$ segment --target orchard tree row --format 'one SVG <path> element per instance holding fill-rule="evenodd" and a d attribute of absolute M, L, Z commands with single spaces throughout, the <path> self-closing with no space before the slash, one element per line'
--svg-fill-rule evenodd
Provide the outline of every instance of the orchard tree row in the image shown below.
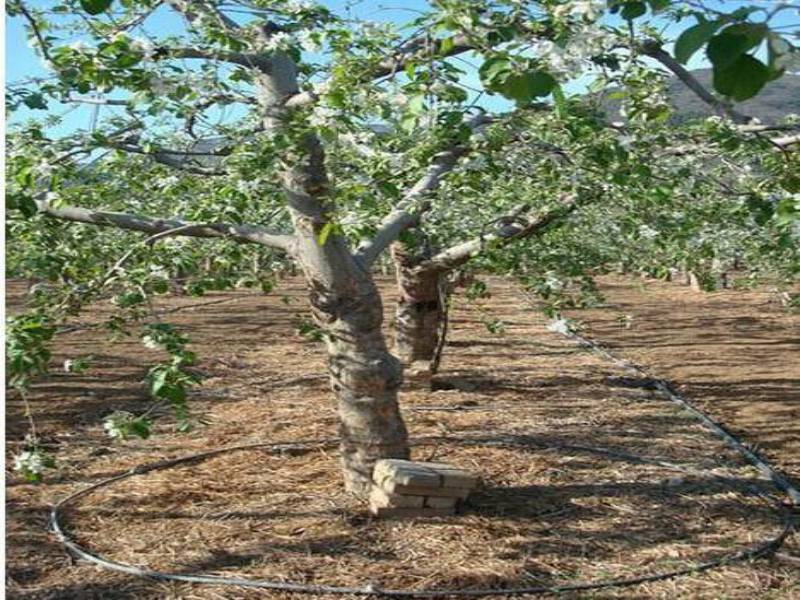
<path fill-rule="evenodd" d="M 90 302 L 110 298 L 121 310 L 106 325 L 119 336 L 140 323 L 142 343 L 165 350 L 166 360 L 152 367 L 146 382 L 153 398 L 174 406 L 179 429 L 192 426 L 187 389 L 196 382 L 187 338 L 169 324 L 151 321 L 151 298 L 181 279 L 189 293 L 245 285 L 270 290 L 277 272 L 294 264 L 307 281 L 314 328 L 326 345 L 331 385 L 339 415 L 344 485 L 359 495 L 367 489 L 376 459 L 409 456 L 408 436 L 397 401 L 405 364 L 418 377 L 432 373 L 451 281 L 465 268 L 512 274 L 548 301 L 553 311 L 597 297 L 592 277 L 615 267 L 658 275 L 675 266 L 709 276 L 711 265 L 734 261 L 745 266 L 752 281 L 793 282 L 800 271 L 800 166 L 797 116 L 777 124 L 760 124 L 735 106 L 797 66 L 797 4 L 648 0 L 434 1 L 412 22 L 373 22 L 311 2 L 259 0 L 72 0 L 43 3 L 10 1 L 7 11 L 22 21 L 50 76 L 9 86 L 9 107 L 45 111 L 42 119 L 20 120 L 8 137 L 8 273 L 35 280 L 29 311 L 9 321 L 7 354 L 10 382 L 24 398 L 32 379 L 48 370 L 48 346 L 59 324 Z M 665 91 L 672 76 L 682 80 L 716 116 L 696 122 L 677 122 Z M 398 282 L 394 354 L 382 331 L 382 302 L 373 274 L 391 260 Z M 78 103 L 101 105 L 105 116 L 90 130 L 64 131 L 56 107 Z M 105 426 L 114 437 L 150 434 L 150 412 L 112 416 Z M 33 435 L 17 467 L 34 480 L 50 460 Z M 704 87 L 685 64 L 703 54 L 713 67 L 713 89 Z M 606 113 L 609 100 L 621 103 L 621 121 Z"/>

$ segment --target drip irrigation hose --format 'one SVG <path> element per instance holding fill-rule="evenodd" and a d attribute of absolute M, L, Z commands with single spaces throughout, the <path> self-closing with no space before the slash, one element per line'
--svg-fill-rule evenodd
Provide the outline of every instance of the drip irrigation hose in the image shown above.
<path fill-rule="evenodd" d="M 666 398 L 688 412 L 708 429 L 712 431 L 731 447 L 737 451 L 764 476 L 770 479 L 775 486 L 789 497 L 793 505 L 800 507 L 800 491 L 783 475 L 772 467 L 766 459 L 740 441 L 721 424 L 678 393 L 669 381 L 652 376 L 646 369 L 630 361 L 618 357 L 596 342 L 571 330 L 566 330 L 562 335 L 593 351 L 629 372 L 635 374 L 651 383 L 654 389 L 662 393 Z M 524 294 L 527 304 L 533 305 L 533 301 L 530 295 Z"/>
<path fill-rule="evenodd" d="M 758 558 L 775 552 L 794 529 L 793 516 L 782 503 L 772 498 L 757 486 L 753 486 L 752 492 L 775 507 L 781 516 L 782 526 L 778 534 L 748 548 L 687 567 L 649 575 L 600 581 L 577 582 L 550 586 L 544 585 L 502 588 L 442 589 L 420 590 L 398 589 L 383 589 L 372 583 L 359 587 L 305 584 L 280 581 L 219 576 L 206 574 L 188 574 L 172 573 L 143 568 L 109 559 L 89 551 L 71 538 L 61 520 L 61 512 L 66 506 L 96 490 L 134 476 L 195 462 L 229 452 L 268 448 L 278 453 L 294 450 L 310 450 L 334 446 L 339 441 L 334 439 L 319 439 L 287 442 L 263 442 L 222 448 L 139 466 L 81 489 L 62 499 L 52 507 L 50 517 L 51 526 L 58 540 L 77 557 L 105 569 L 154 580 L 243 587 L 312 594 L 346 594 L 377 597 L 414 598 L 476 597 L 496 595 L 556 594 L 569 592 L 633 586 L 701 572 L 737 562 Z M 580 451 L 598 453 L 651 464 L 684 472 L 701 473 L 724 480 L 722 476 L 703 470 L 688 469 L 672 463 L 649 459 L 610 449 L 568 444 L 558 445 L 548 444 L 543 447 L 559 447 Z M 531 441 L 520 436 L 505 436 L 498 438 L 466 438 L 460 441 L 477 444 L 494 443 L 507 446 L 530 445 Z M 415 442 L 436 441 L 459 441 L 447 436 L 431 436 L 423 438 L 416 438 Z"/>
<path fill-rule="evenodd" d="M 404 598 L 477 597 L 495 595 L 553 594 L 631 586 L 664 580 L 717 568 L 726 565 L 775 553 L 794 530 L 795 524 L 792 512 L 781 502 L 757 486 L 752 486 L 753 493 L 772 505 L 782 517 L 782 528 L 778 534 L 748 548 L 684 568 L 649 575 L 600 581 L 577 582 L 551 586 L 544 585 L 510 588 L 434 589 L 429 590 L 383 589 L 371 583 L 360 587 L 304 584 L 270 580 L 227 577 L 204 574 L 182 574 L 157 571 L 111 560 L 87 550 L 72 539 L 61 522 L 61 512 L 66 506 L 96 490 L 130 477 L 198 461 L 229 452 L 266 448 L 279 452 L 329 447 L 337 443 L 335 438 L 286 442 L 265 442 L 227 447 L 139 466 L 81 489 L 62 499 L 52 507 L 50 516 L 51 526 L 59 541 L 76 556 L 105 569 L 156 580 L 245 587 L 314 594 L 342 594 Z M 566 332 L 566 336 L 627 370 L 653 382 L 655 388 L 670 400 L 689 412 L 746 459 L 764 475 L 796 505 L 800 505 L 800 492 L 764 459 L 743 444 L 721 425 L 677 393 L 667 381 L 654 378 L 644 369 L 626 360 L 618 358 L 595 342 L 573 332 Z M 561 444 L 549 446 L 608 455 L 628 460 L 652 464 L 682 472 L 710 475 L 715 478 L 725 480 L 723 476 L 701 469 L 689 469 L 673 463 L 641 457 L 617 450 L 580 445 Z M 466 437 L 460 441 L 482 444 L 493 442 L 503 445 L 529 445 L 535 441 L 519 436 L 502 436 L 488 439 Z M 417 440 L 458 441 L 446 436 L 431 436 Z M 526 295 L 525 300 L 532 305 L 532 300 Z"/>

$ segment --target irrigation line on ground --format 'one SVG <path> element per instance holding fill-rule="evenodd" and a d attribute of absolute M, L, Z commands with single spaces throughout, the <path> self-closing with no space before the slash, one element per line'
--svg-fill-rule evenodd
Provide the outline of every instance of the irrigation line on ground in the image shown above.
<path fill-rule="evenodd" d="M 800 506 L 800 491 L 782 474 L 772 467 L 766 459 L 744 444 L 723 426 L 706 413 L 695 406 L 675 390 L 670 382 L 653 376 L 644 368 L 628 360 L 618 357 L 596 342 L 573 331 L 568 331 L 563 335 L 590 349 L 628 371 L 636 374 L 652 382 L 656 390 L 662 393 L 665 397 L 691 414 L 730 446 L 744 456 L 748 462 L 766 477 L 770 479 L 777 488 L 786 494 L 794 505 Z M 533 306 L 532 299 L 525 293 L 526 301 Z"/>
<path fill-rule="evenodd" d="M 77 556 L 100 567 L 136 576 L 158 580 L 217 585 L 224 585 L 316 594 L 343 594 L 408 598 L 474 597 L 496 595 L 553 594 L 631 586 L 679 577 L 775 553 L 794 530 L 794 517 L 784 504 L 756 486 L 753 491 L 767 502 L 772 504 L 782 517 L 782 528 L 778 534 L 754 546 L 688 567 L 649 575 L 600 581 L 576 582 L 553 586 L 538 586 L 492 589 L 434 589 L 428 590 L 382 589 L 371 583 L 360 587 L 303 584 L 279 581 L 226 577 L 203 574 L 178 574 L 145 569 L 111 560 L 90 552 L 69 537 L 60 520 L 61 509 L 93 491 L 130 477 L 201 460 L 224 453 L 259 448 L 271 448 L 277 451 L 296 449 L 310 450 L 335 444 L 338 440 L 324 439 L 286 442 L 263 442 L 216 449 L 187 456 L 136 467 L 124 473 L 105 479 L 75 492 L 56 503 L 51 510 L 51 527 L 61 543 Z M 766 476 L 796 504 L 800 504 L 800 492 L 785 478 L 771 467 L 767 461 L 745 446 L 729 432 L 707 415 L 683 398 L 665 381 L 651 377 L 644 369 L 628 361 L 618 358 L 594 342 L 570 331 L 566 336 L 595 351 L 622 367 L 654 382 L 657 389 L 673 402 L 691 413 Z M 610 449 L 564 444 L 562 448 L 599 453 L 661 466 L 684 472 L 699 472 L 670 463 L 646 458 Z M 421 440 L 454 440 L 445 436 L 432 436 Z M 509 443 L 513 441 L 508 435 L 500 439 L 500 443 Z M 716 478 L 721 476 L 704 470 L 699 470 Z M 533 304 L 531 298 L 525 294 L 526 303 Z"/>
<path fill-rule="evenodd" d="M 76 500 L 96 490 L 127 478 L 188 463 L 195 462 L 224 453 L 262 448 L 271 448 L 278 452 L 301 449 L 308 451 L 318 448 L 331 447 L 339 441 L 334 439 L 320 439 L 283 442 L 263 442 L 216 449 L 200 453 L 139 466 L 81 489 L 62 499 L 52 507 L 50 516 L 51 526 L 59 541 L 76 556 L 102 568 L 154 580 L 216 585 L 235 586 L 314 594 L 344 594 L 381 597 L 414 598 L 478 597 L 496 595 L 513 596 L 517 595 L 552 594 L 630 586 L 669 579 L 700 572 L 774 553 L 794 530 L 794 519 L 786 507 L 755 486 L 754 493 L 777 509 L 782 518 L 782 528 L 778 534 L 751 547 L 687 567 L 649 575 L 600 581 L 577 582 L 551 586 L 544 585 L 512 588 L 433 589 L 427 590 L 383 589 L 372 583 L 359 587 L 305 584 L 280 581 L 227 577 L 204 574 L 183 574 L 158 571 L 118 562 L 93 553 L 71 539 L 61 522 L 61 510 Z M 691 470 L 669 463 L 643 458 L 609 449 L 565 444 L 561 447 L 639 460 L 686 472 Z M 415 441 L 455 441 L 449 436 L 429 436 Z M 488 443 L 486 439 L 467 437 L 464 441 L 476 443 Z M 499 440 L 500 444 L 512 444 L 515 440 L 508 436 Z M 711 472 L 711 477 L 721 477 Z"/>

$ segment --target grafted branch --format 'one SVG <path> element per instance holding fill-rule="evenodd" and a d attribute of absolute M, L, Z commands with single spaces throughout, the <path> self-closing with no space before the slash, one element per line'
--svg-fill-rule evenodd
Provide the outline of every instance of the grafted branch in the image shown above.
<path fill-rule="evenodd" d="M 209 223 L 195 224 L 179 219 L 163 219 L 125 213 L 98 210 L 75 206 L 53 207 L 42 198 L 36 201 L 40 212 L 56 219 L 144 232 L 153 236 L 160 234 L 176 235 L 200 238 L 226 238 L 243 243 L 253 243 L 280 249 L 292 253 L 294 236 L 274 233 L 258 226 L 223 223 Z"/>
<path fill-rule="evenodd" d="M 580 205 L 575 195 L 569 194 L 562 197 L 557 207 L 543 214 L 528 221 L 515 214 L 508 219 L 509 223 L 496 231 L 486 235 L 482 235 L 451 247 L 418 264 L 417 269 L 443 272 L 451 270 L 464 264 L 477 255 L 489 244 L 493 246 L 505 245 L 513 241 L 533 236 L 543 232 L 553 225 L 563 220 L 577 209 Z M 497 222 L 503 222 L 502 218 Z"/>

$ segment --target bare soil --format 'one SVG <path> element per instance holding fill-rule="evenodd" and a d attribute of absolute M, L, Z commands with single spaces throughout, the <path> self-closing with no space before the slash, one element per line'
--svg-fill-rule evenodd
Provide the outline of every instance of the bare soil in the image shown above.
<path fill-rule="evenodd" d="M 479 471 L 486 484 L 458 516 L 400 521 L 372 520 L 363 506 L 341 492 L 335 447 L 320 443 L 304 453 L 245 450 L 130 478 L 86 496 L 68 511 L 68 527 L 79 542 L 113 560 L 171 572 L 203 573 L 304 583 L 410 589 L 512 587 L 612 579 L 666 571 L 720 557 L 779 533 L 782 519 L 770 504 L 750 491 L 761 476 L 690 417 L 646 388 L 619 385 L 622 370 L 546 329 L 546 319 L 527 306 L 514 285 L 491 279 L 492 297 L 473 305 L 458 297 L 452 314 L 451 336 L 434 390 L 407 390 L 401 395 L 404 415 L 415 440 L 414 457 L 452 462 Z M 58 467 L 42 484 L 29 485 L 7 470 L 7 585 L 9 598 L 288 598 L 292 595 L 242 588 L 156 582 L 107 571 L 71 559 L 47 528 L 48 505 L 85 485 L 145 463 L 238 444 L 335 438 L 336 419 L 324 372 L 324 348 L 298 335 L 296 324 L 306 316 L 305 290 L 299 280 L 287 280 L 269 297 L 243 291 L 196 298 L 167 297 L 157 304 L 162 317 L 190 334 L 206 379 L 191 402 L 207 423 L 188 434 L 176 434 L 167 415 L 153 439 L 112 443 L 102 430 L 102 418 L 113 410 L 142 411 L 149 405 L 140 381 L 156 353 L 145 350 L 136 337 L 111 344 L 97 324 L 111 309 L 99 304 L 80 319 L 85 327 L 57 335 L 55 362 L 93 354 L 92 369 L 80 375 L 56 373 L 36 384 L 30 400 L 41 436 L 58 458 Z M 793 476 L 798 476 L 798 320 L 757 294 L 701 296 L 678 287 L 617 280 L 604 282 L 612 306 L 578 314 L 594 336 L 672 380 Z M 573 595 L 582 598 L 800 598 L 798 568 L 772 559 L 759 559 L 668 581 Z M 8 465 L 26 430 L 22 402 L 12 394 L 7 401 Z M 699 471 L 689 475 L 652 463 L 665 460 Z M 490 334 L 486 321 L 501 318 L 505 331 Z M 617 320 L 621 313 L 634 315 L 627 330 Z M 388 318 L 394 293 L 386 280 Z M 12 286 L 10 301 L 19 300 L 22 288 Z M 793 540 L 785 551 L 799 554 Z"/>

